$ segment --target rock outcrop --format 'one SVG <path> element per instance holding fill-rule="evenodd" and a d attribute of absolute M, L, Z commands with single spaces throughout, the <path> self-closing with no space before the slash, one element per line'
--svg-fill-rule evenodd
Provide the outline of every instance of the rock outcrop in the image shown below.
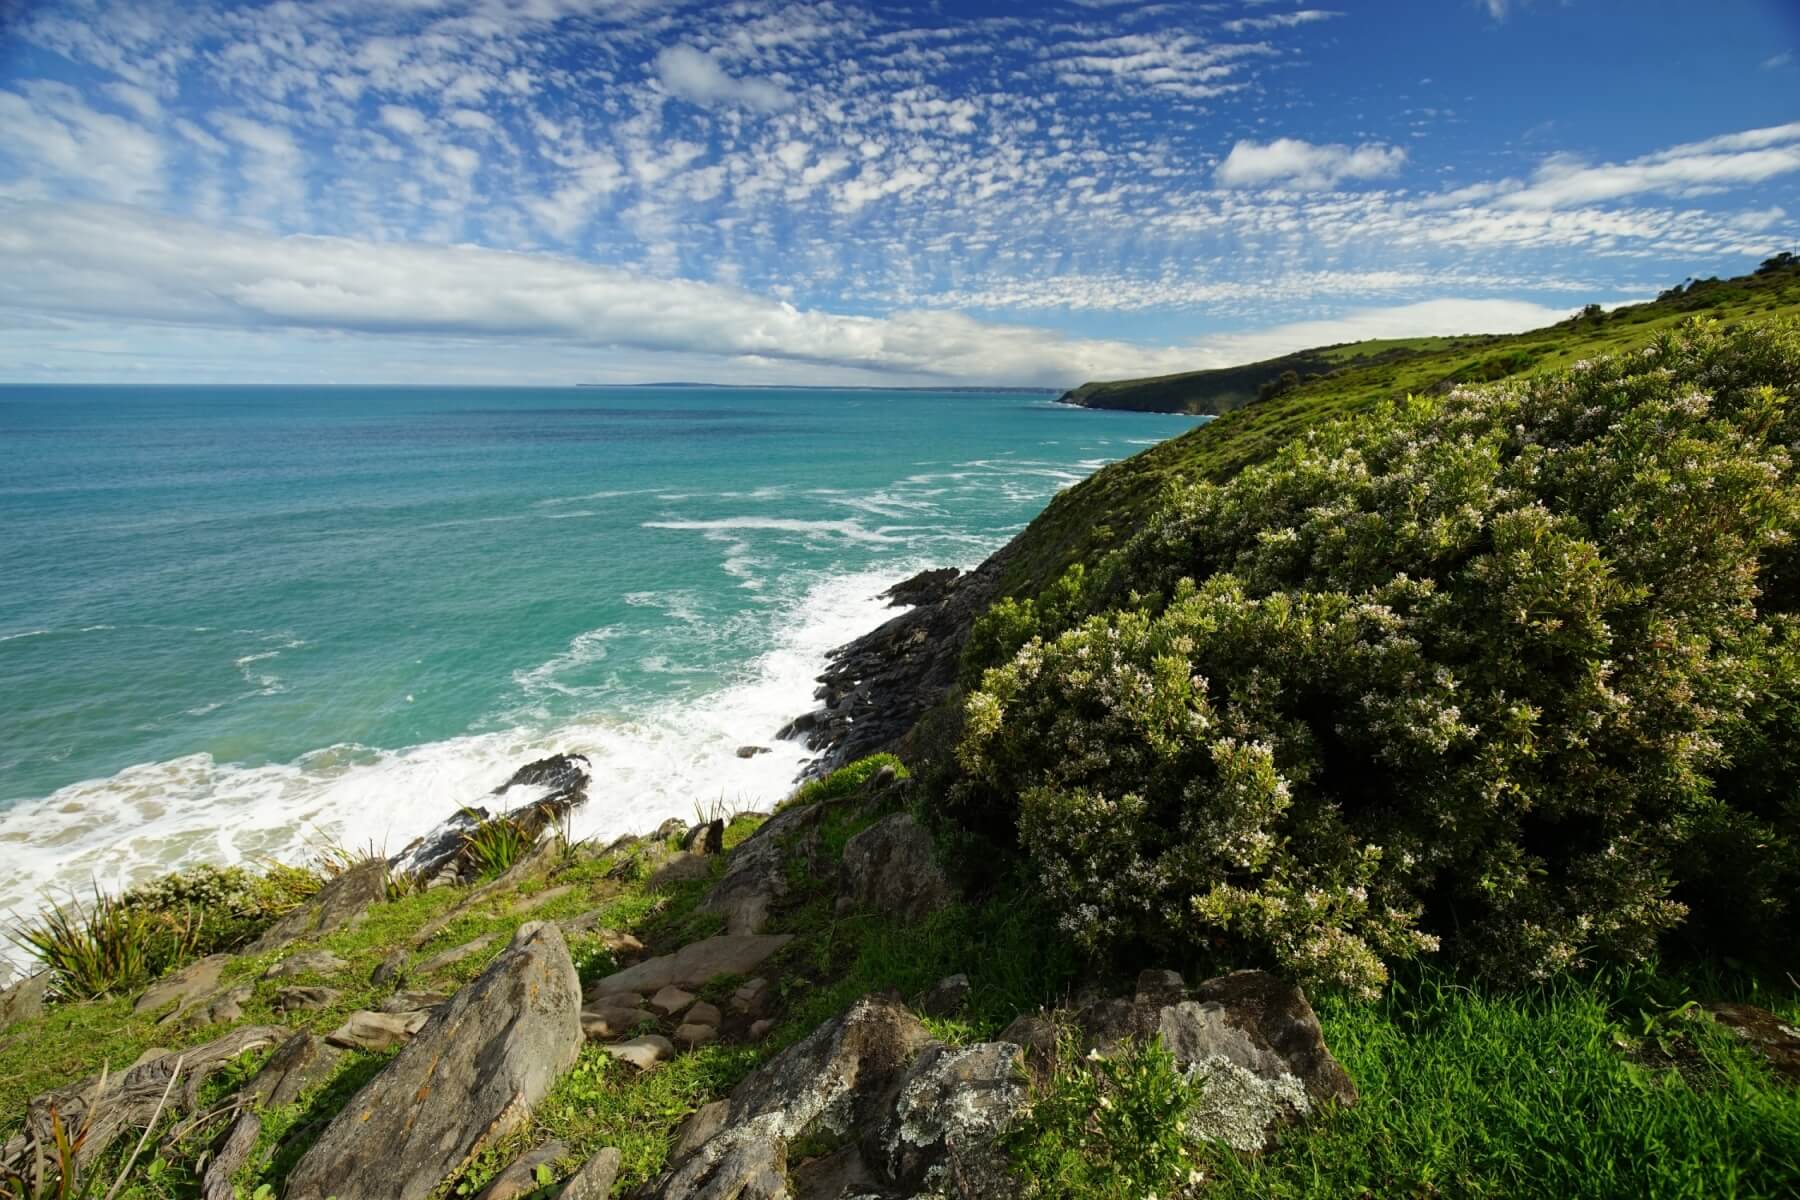
<path fill-rule="evenodd" d="M 0 990 L 0 1031 L 12 1024 L 42 1015 L 53 979 L 52 973 L 46 970 L 18 980 Z"/>
<path fill-rule="evenodd" d="M 285 916 L 267 929 L 245 952 L 258 954 L 277 949 L 302 938 L 319 936 L 343 928 L 362 916 L 370 906 L 386 900 L 387 868 L 385 861 L 372 859 L 352 867 L 328 882 L 309 902 Z"/>
<path fill-rule="evenodd" d="M 952 1145 L 957 1157 L 957 1183 L 969 1200 L 994 1200 L 1012 1194 L 992 1152 L 994 1137 L 1025 1099 L 1014 1065 L 1019 1048 L 991 1042 L 953 1051 L 932 1039 L 918 1019 L 893 1000 L 869 996 L 741 1081 L 728 1100 L 698 1112 L 683 1132 L 668 1172 L 647 1191 L 652 1200 L 712 1200 L 840 1195 L 847 1185 L 886 1195 L 945 1190 Z M 808 1167 L 790 1190 L 790 1146 L 801 1137 L 844 1145 L 827 1168 Z M 971 1179 L 987 1180 L 982 1190 L 966 1191 Z M 985 1155 L 990 1160 L 985 1170 L 976 1165 Z"/>
<path fill-rule="evenodd" d="M 950 578 L 915 576 L 889 592 L 898 599 L 902 588 L 918 605 L 834 652 L 815 695 L 822 707 L 798 717 L 777 733 L 777 737 L 797 739 L 822 755 L 807 771 L 820 775 L 857 758 L 895 747 L 956 682 L 963 648 L 975 620 L 997 598 L 1001 576 L 1013 554 L 1016 541 L 1001 549 L 972 571 Z"/>
<path fill-rule="evenodd" d="M 909 813 L 895 813 L 849 839 L 843 854 L 843 894 L 855 905 L 914 922 L 947 905 L 953 892 L 946 876 L 935 860 L 933 839 Z"/>
<path fill-rule="evenodd" d="M 582 1044 L 579 981 L 562 936 L 553 924 L 529 923 L 519 928 L 508 948 L 477 978 L 436 1011 L 416 1037 L 341 1111 L 289 1176 L 286 1200 L 422 1200 L 476 1151 L 520 1127 L 560 1075 L 572 1065 Z"/>
<path fill-rule="evenodd" d="M 590 761 L 581 754 L 557 754 L 526 764 L 489 794 L 503 800 L 512 787 L 543 789 L 541 796 L 503 811 L 499 815 L 519 826 L 530 838 L 536 839 L 586 801 Z M 457 811 L 387 861 L 391 871 L 419 881 L 453 882 L 460 877 L 467 862 L 467 834 L 496 815 L 484 806 L 467 806 Z"/>

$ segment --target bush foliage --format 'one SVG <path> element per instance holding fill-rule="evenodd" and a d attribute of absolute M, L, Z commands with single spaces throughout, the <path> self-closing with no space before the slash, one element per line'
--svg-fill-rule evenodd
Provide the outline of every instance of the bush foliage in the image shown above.
<path fill-rule="evenodd" d="M 1123 548 L 1040 604 L 996 609 L 971 640 L 975 666 L 998 660 L 969 698 L 953 804 L 1013 821 L 1070 933 L 1095 952 L 1135 943 L 1179 950 L 1210 941 L 1319 982 L 1372 995 L 1391 964 L 1452 941 L 1459 956 L 1501 977 L 1540 977 L 1593 958 L 1644 960 L 1684 920 L 1749 935 L 1780 930 L 1800 883 L 1800 802 L 1791 783 L 1800 751 L 1794 531 L 1800 512 L 1791 461 L 1800 437 L 1800 336 L 1793 325 L 1735 332 L 1693 321 L 1641 350 L 1545 377 L 1409 400 L 1315 430 L 1226 482 L 1182 486 Z"/>

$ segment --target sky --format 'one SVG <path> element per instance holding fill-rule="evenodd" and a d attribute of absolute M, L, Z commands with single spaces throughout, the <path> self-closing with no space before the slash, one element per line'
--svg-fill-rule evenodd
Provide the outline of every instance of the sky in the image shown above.
<path fill-rule="evenodd" d="M 1015 4 L 613 0 L 312 0 L 220 5 L 204 0 L 0 0 L 0 382 L 559 384 L 681 380 L 727 383 L 1044 385 L 1221 366 L 1356 337 L 1515 331 L 1551 322 L 1584 303 L 1641 300 L 1686 277 L 1739 274 L 1800 239 L 1800 0 L 1268 0 L 1143 4 L 1082 0 Z"/>

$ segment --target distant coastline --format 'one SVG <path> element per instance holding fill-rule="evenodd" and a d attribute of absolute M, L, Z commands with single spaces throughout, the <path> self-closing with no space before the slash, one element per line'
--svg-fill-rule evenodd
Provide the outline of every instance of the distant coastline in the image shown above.
<path fill-rule="evenodd" d="M 578 383 L 576 387 L 603 389 L 660 389 L 826 391 L 913 392 L 936 392 L 990 394 L 1060 395 L 1064 390 L 1052 387 L 944 385 L 940 386 L 822 385 L 757 384 L 719 384 L 689 381 L 659 381 L 634 383 Z"/>

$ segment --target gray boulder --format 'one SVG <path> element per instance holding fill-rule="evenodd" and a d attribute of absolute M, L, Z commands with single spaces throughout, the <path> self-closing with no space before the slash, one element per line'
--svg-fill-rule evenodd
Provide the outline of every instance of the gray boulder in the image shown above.
<path fill-rule="evenodd" d="M 437 1010 L 417 1036 L 374 1078 L 355 1095 L 296 1166 L 288 1181 L 285 1200 L 423 1200 L 471 1155 L 521 1127 L 535 1106 L 574 1062 L 582 1045 L 579 981 L 562 936 L 553 924 L 529 923 L 520 927 L 508 948 L 478 977 Z"/>
<path fill-rule="evenodd" d="M 13 982 L 0 991 L 0 1030 L 19 1021 L 33 1018 L 43 1014 L 53 977 L 51 971 L 45 970 Z"/>
<path fill-rule="evenodd" d="M 907 920 L 917 920 L 948 904 L 953 894 L 948 880 L 934 858 L 932 837 L 909 814 L 896 812 L 850 839 L 843 852 L 844 893 L 854 904 Z"/>
<path fill-rule="evenodd" d="M 235 1190 L 232 1177 L 247 1161 L 261 1133 L 262 1122 L 260 1117 L 248 1111 L 240 1113 L 214 1145 L 211 1158 L 207 1164 L 202 1179 L 201 1193 L 203 1200 L 234 1200 Z"/>
<path fill-rule="evenodd" d="M 690 943 L 674 953 L 646 960 L 596 982 L 589 991 L 597 999 L 622 992 L 653 993 L 671 984 L 681 987 L 698 987 L 721 975 L 750 975 L 766 960 L 793 940 L 791 935 L 732 935 L 726 934 Z"/>
<path fill-rule="evenodd" d="M 371 859 L 347 870 L 325 884 L 312 900 L 282 918 L 266 930 L 247 950 L 248 954 L 261 954 L 281 947 L 301 938 L 314 937 L 341 929 L 362 916 L 369 907 L 386 900 L 387 866 L 383 859 Z"/>
<path fill-rule="evenodd" d="M 532 1149 L 502 1170 L 476 1195 L 475 1200 L 516 1200 L 536 1190 L 538 1186 L 536 1171 L 540 1166 L 551 1165 L 568 1154 L 568 1147 L 559 1141 L 551 1140 Z"/>
<path fill-rule="evenodd" d="M 215 954 L 201 959 L 161 978 L 145 990 L 134 1004 L 133 1012 L 139 1014 L 156 1012 L 172 1004 L 179 1008 L 215 990 L 218 986 L 223 968 L 231 959 L 231 955 Z"/>
<path fill-rule="evenodd" d="M 997 1138 L 1028 1099 L 1021 1077 L 1019 1045 L 995 1042 L 952 1049 L 937 1044 L 927 1048 L 884 1101 L 884 1119 L 868 1128 L 861 1140 L 862 1157 L 886 1180 L 905 1191 L 957 1194 L 969 1197 L 1008 1197 L 1016 1190 Z"/>
<path fill-rule="evenodd" d="M 616 1148 L 608 1147 L 599 1151 L 568 1177 L 558 1195 L 558 1200 L 608 1200 L 621 1165 L 622 1153 Z"/>

